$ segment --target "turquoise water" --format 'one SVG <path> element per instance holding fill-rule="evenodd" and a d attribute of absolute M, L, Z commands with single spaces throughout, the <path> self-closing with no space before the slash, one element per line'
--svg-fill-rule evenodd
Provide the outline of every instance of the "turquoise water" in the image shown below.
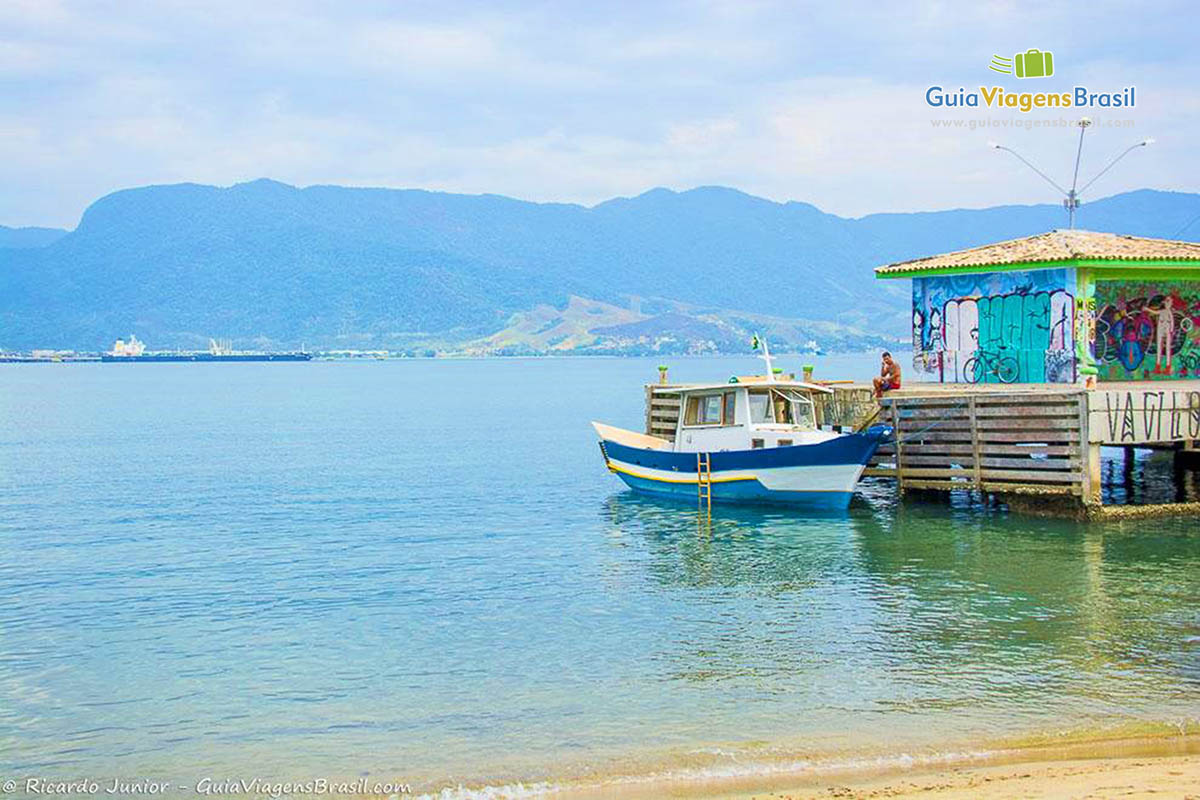
<path fill-rule="evenodd" d="M 603 469 L 589 420 L 640 428 L 643 382 L 655 378 L 654 361 L 638 358 L 295 364 L 11 365 L 0 371 L 0 774 L 76 776 L 396 776 L 422 787 L 649 772 L 684 765 L 718 769 L 765 757 L 931 752 L 999 738 L 1153 721 L 1184 724 L 1200 710 L 1200 533 L 1193 519 L 1086 525 L 1009 516 L 998 508 L 897 502 L 887 484 L 865 485 L 849 513 L 811 518 L 773 510 L 717 508 L 710 523 L 688 506 L 638 499 Z M 672 359 L 672 378 L 699 380 L 755 371 L 750 359 Z M 818 375 L 866 377 L 875 360 L 824 359 Z"/>

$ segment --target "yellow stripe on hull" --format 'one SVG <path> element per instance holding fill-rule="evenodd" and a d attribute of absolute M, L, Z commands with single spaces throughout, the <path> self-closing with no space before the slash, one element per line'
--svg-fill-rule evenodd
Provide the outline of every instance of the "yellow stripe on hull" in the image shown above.
<path fill-rule="evenodd" d="M 617 473 L 623 473 L 641 479 L 667 483 L 688 484 L 693 484 L 697 483 L 697 479 L 674 479 L 662 478 L 637 472 L 624 467 L 616 466 L 611 462 L 607 462 L 608 469 L 612 472 Z M 714 476 L 711 481 L 713 483 L 721 483 L 758 480 L 757 476 L 721 477 Z"/>

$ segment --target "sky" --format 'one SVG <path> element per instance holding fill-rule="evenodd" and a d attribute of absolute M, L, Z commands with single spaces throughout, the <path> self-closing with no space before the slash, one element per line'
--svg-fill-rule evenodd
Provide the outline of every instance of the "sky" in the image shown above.
<path fill-rule="evenodd" d="M 114 190 L 150 184 L 192 182 L 226 185 L 267 176 L 293 185 L 336 184 L 502 194 L 535 201 L 593 203 L 662 186 L 679 190 L 716 183 L 779 201 L 800 200 L 841 215 L 1057 201 L 1056 190 L 991 141 L 1013 147 L 1062 185 L 1070 184 L 1078 128 L 1011 128 L 1012 122 L 1097 119 L 1086 135 L 1081 184 L 1129 145 L 1152 136 L 1156 144 L 1136 150 L 1088 190 L 1083 201 L 1143 187 L 1196 192 L 1200 177 L 1196 132 L 1200 114 L 1200 60 L 1193 45 L 1200 7 L 1186 3 L 914 3 L 691 2 L 365 2 L 0 0 L 0 225 L 74 227 L 87 205 Z M 1046 110 L 931 108 L 924 98 L 935 84 L 951 91 L 997 85 L 1014 92 L 1111 91 L 1136 86 L 1134 109 Z M 1054 53 L 1054 77 L 1022 80 L 987 69 L 993 55 L 1011 57 L 1032 47 Z"/>

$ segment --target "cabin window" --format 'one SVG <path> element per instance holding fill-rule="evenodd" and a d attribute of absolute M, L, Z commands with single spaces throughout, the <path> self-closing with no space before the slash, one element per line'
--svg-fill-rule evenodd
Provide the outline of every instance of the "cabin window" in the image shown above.
<path fill-rule="evenodd" d="M 758 438 L 752 438 L 751 441 L 751 449 L 759 449 L 764 448 L 764 439 Z"/>
<path fill-rule="evenodd" d="M 810 399 L 797 397 L 793 403 L 793 411 L 796 425 L 811 429 L 816 427 L 814 406 Z"/>
<path fill-rule="evenodd" d="M 722 395 L 718 394 L 711 395 L 699 395 L 689 397 L 687 411 L 685 418 L 685 425 L 721 425 Z"/>
<path fill-rule="evenodd" d="M 772 414 L 769 394 L 766 392 L 750 392 L 749 397 L 750 419 L 752 424 L 766 423 L 773 422 L 774 418 Z"/>
<path fill-rule="evenodd" d="M 774 420 L 782 424 L 794 424 L 792 404 L 787 398 L 777 393 L 772 396 L 772 404 L 774 408 Z"/>
<path fill-rule="evenodd" d="M 766 424 L 777 423 L 783 425 L 793 425 L 805 428 L 815 428 L 815 414 L 812 401 L 802 393 L 787 389 L 753 390 L 749 393 L 750 417 L 751 424 Z"/>
<path fill-rule="evenodd" d="M 780 439 L 776 442 L 779 447 L 792 446 L 794 441 L 791 439 Z"/>
<path fill-rule="evenodd" d="M 725 393 L 705 395 L 695 395 L 688 397 L 684 424 L 689 426 L 698 425 L 735 425 L 736 392 L 725 392 Z"/>

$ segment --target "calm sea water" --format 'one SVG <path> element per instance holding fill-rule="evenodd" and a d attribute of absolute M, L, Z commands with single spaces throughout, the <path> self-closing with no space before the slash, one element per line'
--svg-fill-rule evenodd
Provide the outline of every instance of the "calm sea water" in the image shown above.
<path fill-rule="evenodd" d="M 643 383 L 655 377 L 654 362 L 637 358 L 294 364 L 6 365 L 0 373 L 0 773 L 60 776 L 396 776 L 422 787 L 741 764 L 754 755 L 917 752 L 998 738 L 1153 721 L 1185 723 L 1200 710 L 1200 533 L 1193 519 L 1086 526 L 1016 517 L 994 508 L 897 502 L 887 484 L 867 485 L 848 513 L 818 518 L 762 509 L 717 508 L 710 523 L 689 507 L 636 498 L 603 469 L 588 420 L 640 428 Z M 674 379 L 712 379 L 756 369 L 750 359 L 673 359 Z M 818 375 L 866 377 L 875 360 L 823 359 Z"/>

